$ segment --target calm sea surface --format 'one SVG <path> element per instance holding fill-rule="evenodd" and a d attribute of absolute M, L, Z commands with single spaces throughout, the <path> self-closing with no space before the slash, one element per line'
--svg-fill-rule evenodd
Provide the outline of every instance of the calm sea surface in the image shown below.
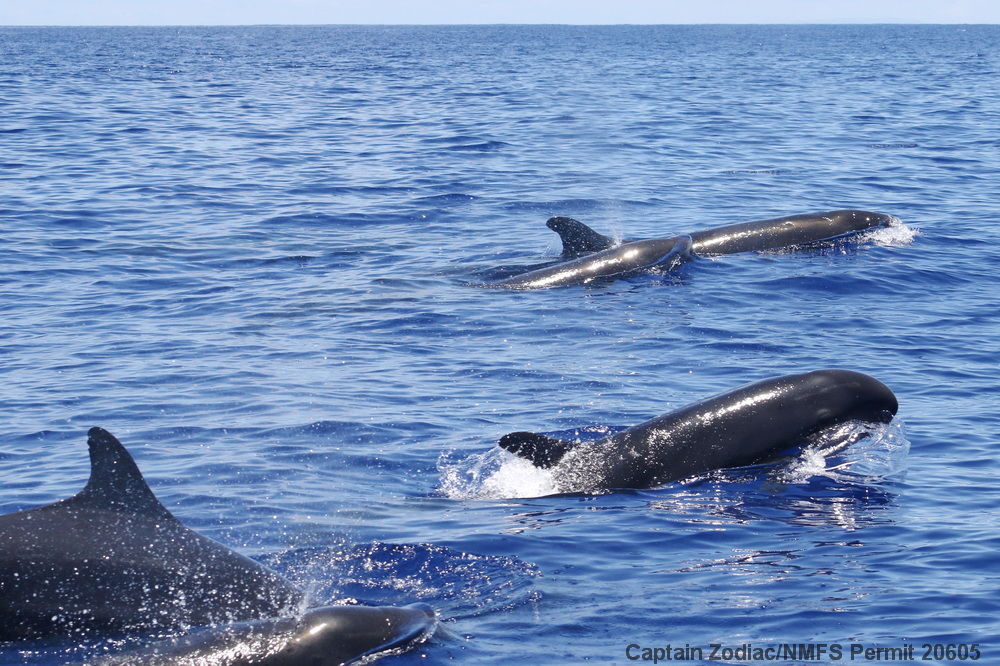
<path fill-rule="evenodd" d="M 1000 660 L 1000 466 L 996 459 L 1000 421 L 1000 27 L 992 26 L 0 28 L 0 513 L 62 500 L 80 489 L 88 476 L 86 428 L 103 425 L 128 446 L 157 495 L 186 525 L 278 568 L 326 601 L 425 602 L 441 612 L 446 632 L 392 664 L 630 663 L 628 647 L 707 647 L 817 643 L 890 647 L 979 643 L 984 664 Z M 902 407 L 893 425 L 838 457 L 721 473 L 641 492 L 545 497 L 547 478 L 495 449 L 496 438 L 515 429 L 570 435 L 578 428 L 621 428 L 749 381 L 828 366 L 870 373 L 892 387 Z M 536 292 L 479 289 L 495 267 L 534 264 L 558 254 L 558 238 L 543 225 L 550 215 L 573 215 L 606 234 L 640 238 L 838 207 L 892 213 L 903 225 L 827 249 L 695 260 L 671 274 Z M 73 645 L 4 645 L 0 663 L 59 664 L 87 653 Z"/>

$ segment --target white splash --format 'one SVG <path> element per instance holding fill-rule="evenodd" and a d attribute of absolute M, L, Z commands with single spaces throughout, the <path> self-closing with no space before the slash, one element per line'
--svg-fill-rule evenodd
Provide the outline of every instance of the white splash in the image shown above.
<path fill-rule="evenodd" d="M 776 476 L 785 483 L 805 483 L 810 477 L 821 476 L 844 482 L 870 482 L 904 475 L 910 446 L 901 423 L 895 421 L 889 424 L 877 425 L 854 423 L 844 426 L 852 431 L 846 434 L 859 438 L 845 450 L 832 456 L 825 452 L 822 445 L 806 447 L 799 456 L 780 470 Z"/>
<path fill-rule="evenodd" d="M 498 499 L 538 497 L 558 493 L 550 470 L 537 468 L 529 461 L 494 446 L 484 453 L 471 455 L 463 460 L 449 460 L 444 455 L 437 465 L 441 475 L 440 491 L 451 499 Z"/>
<path fill-rule="evenodd" d="M 901 246 L 910 244 L 915 237 L 919 235 L 919 230 L 910 227 L 903 223 L 900 218 L 890 215 L 890 220 L 887 226 L 872 229 L 864 233 L 863 237 L 876 245 L 883 246 Z"/>

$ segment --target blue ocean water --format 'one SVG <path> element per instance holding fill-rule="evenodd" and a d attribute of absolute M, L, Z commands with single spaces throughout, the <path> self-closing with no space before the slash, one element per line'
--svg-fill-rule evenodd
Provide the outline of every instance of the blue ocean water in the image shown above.
<path fill-rule="evenodd" d="M 984 664 L 1000 659 L 999 466 L 994 453 L 1000 426 L 1000 250 L 1000 26 L 481 27 L 0 28 L 0 513 L 30 508 L 77 493 L 87 479 L 86 429 L 101 424 L 125 442 L 161 501 L 190 527 L 272 565 L 327 601 L 431 604 L 446 630 L 418 649 L 385 664 L 632 663 L 628 647 L 692 647 L 725 646 L 823 643 L 874 646 L 980 644 Z M 518 429 L 558 433 L 621 428 L 749 381 L 828 366 L 870 373 L 891 387 L 901 403 L 895 423 L 838 457 L 713 474 L 647 491 L 545 497 L 547 479 L 494 447 L 499 436 Z M 900 226 L 827 248 L 696 260 L 671 273 L 535 293 L 477 288 L 496 266 L 537 264 L 558 254 L 558 239 L 543 224 L 550 215 L 571 215 L 610 235 L 642 238 L 837 207 L 892 213 Z M 85 656 L 94 646 L 3 645 L 0 663 L 56 664 Z"/>

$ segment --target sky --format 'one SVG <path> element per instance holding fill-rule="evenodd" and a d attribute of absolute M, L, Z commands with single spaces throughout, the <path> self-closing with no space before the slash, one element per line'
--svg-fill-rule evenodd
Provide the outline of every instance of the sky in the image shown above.
<path fill-rule="evenodd" d="M 239 25 L 262 24 L 490 24 L 494 23 L 623 24 L 760 23 L 1000 23 L 1000 0 L 479 0 L 253 0 L 0 0 L 0 25 Z"/>

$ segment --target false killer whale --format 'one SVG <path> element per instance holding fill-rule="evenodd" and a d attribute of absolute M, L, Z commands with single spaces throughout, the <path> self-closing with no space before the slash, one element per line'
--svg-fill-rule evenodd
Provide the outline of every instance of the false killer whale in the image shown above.
<path fill-rule="evenodd" d="M 837 210 L 827 212 L 791 215 L 779 218 L 728 225 L 691 233 L 693 253 L 705 256 L 723 255 L 749 251 L 760 251 L 829 240 L 873 228 L 891 224 L 893 217 L 884 214 L 858 210 Z M 568 259 L 614 247 L 620 243 L 614 239 L 603 235 L 574 218 L 558 216 L 549 219 L 545 224 L 560 236 L 563 248 L 562 256 Z"/>
<path fill-rule="evenodd" d="M 92 472 L 86 485 L 76 496 L 44 506 L 0 516 L 0 642 L 58 637 L 75 639 L 153 631 L 160 632 L 247 622 L 254 635 L 286 638 L 283 644 L 271 646 L 270 658 L 297 647 L 339 655 L 336 660 L 319 660 L 314 663 L 342 663 L 345 653 L 369 654 L 429 632 L 435 622 L 433 613 L 424 608 L 377 608 L 341 606 L 307 610 L 307 596 L 283 577 L 254 561 L 185 527 L 153 494 L 130 454 L 110 432 L 96 427 L 87 433 Z M 349 633 L 321 631 L 327 625 L 345 627 Z M 303 663 L 281 660 L 266 663 Z"/>
<path fill-rule="evenodd" d="M 150 647 L 88 660 L 86 666 L 170 666 L 204 664 L 216 666 L 304 666 L 338 665 L 358 661 L 366 664 L 378 653 L 393 653 L 414 643 L 432 631 L 434 626 L 434 612 L 420 605 L 398 608 L 390 607 L 332 606 L 309 610 L 299 617 L 278 618 L 229 624 L 222 627 L 155 643 Z"/>
<path fill-rule="evenodd" d="M 584 492 L 616 488 L 647 488 L 717 469 L 743 466 L 769 461 L 817 432 L 851 421 L 889 423 L 898 410 L 897 400 L 889 388 L 870 376 L 849 370 L 827 369 L 762 380 L 704 400 L 595 441 L 576 443 L 528 432 L 509 433 L 500 439 L 498 446 L 530 461 L 537 467 L 551 469 L 559 492 Z"/>
<path fill-rule="evenodd" d="M 634 240 L 621 243 L 610 237 L 602 235 L 574 218 L 559 216 L 550 218 L 546 224 L 561 237 L 563 262 L 525 272 L 488 285 L 518 289 L 533 289 L 589 282 L 598 277 L 619 276 L 653 268 L 669 270 L 695 256 L 713 256 L 752 251 L 762 251 L 826 241 L 874 228 L 891 224 L 894 218 L 888 215 L 858 210 L 837 210 L 828 212 L 793 215 L 779 218 L 728 225 L 676 236 L 650 240 Z"/>
<path fill-rule="evenodd" d="M 535 289 L 589 282 L 597 278 L 613 276 L 621 277 L 641 271 L 656 268 L 666 271 L 672 270 L 690 258 L 692 242 L 687 235 L 667 238 L 635 241 L 626 243 L 581 257 L 524 273 L 487 285 L 519 289 Z"/>

